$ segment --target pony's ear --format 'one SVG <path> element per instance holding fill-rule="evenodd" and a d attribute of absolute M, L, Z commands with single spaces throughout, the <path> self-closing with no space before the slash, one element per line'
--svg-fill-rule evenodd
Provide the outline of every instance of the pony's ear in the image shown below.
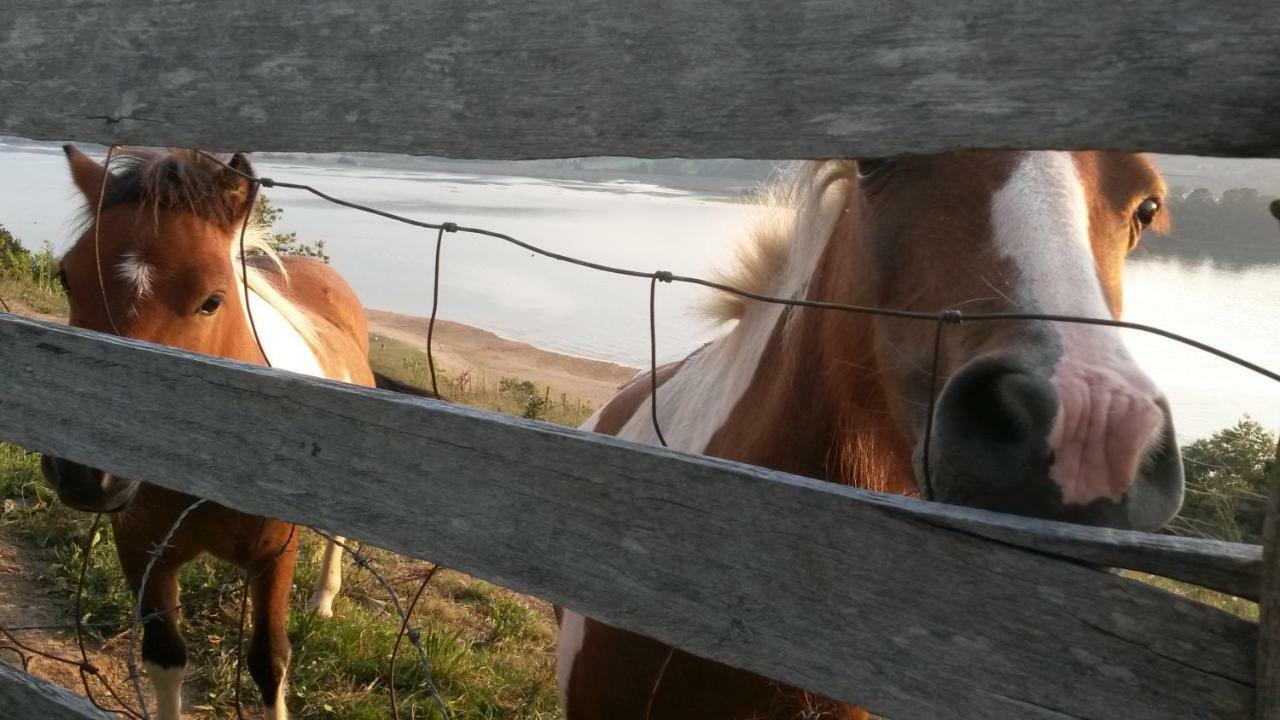
<path fill-rule="evenodd" d="M 229 168 L 224 169 L 223 176 L 227 206 L 235 209 L 239 212 L 248 212 L 247 204 L 251 190 L 251 182 L 249 178 L 256 178 L 256 174 L 247 157 L 242 153 L 235 153 L 228 163 Z"/>
<path fill-rule="evenodd" d="M 96 203 L 100 196 L 106 176 L 106 168 L 89 157 L 70 144 L 65 144 L 63 148 L 68 160 L 74 184 L 90 203 Z"/>

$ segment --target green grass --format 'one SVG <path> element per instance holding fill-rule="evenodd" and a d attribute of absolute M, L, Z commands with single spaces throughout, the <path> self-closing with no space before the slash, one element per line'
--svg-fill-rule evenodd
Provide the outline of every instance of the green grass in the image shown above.
<path fill-rule="evenodd" d="M 1144 582 L 1169 592 L 1228 612 L 1243 618 L 1256 621 L 1259 617 L 1259 607 L 1255 602 L 1162 577 L 1133 571 L 1124 571 L 1125 576 Z"/>

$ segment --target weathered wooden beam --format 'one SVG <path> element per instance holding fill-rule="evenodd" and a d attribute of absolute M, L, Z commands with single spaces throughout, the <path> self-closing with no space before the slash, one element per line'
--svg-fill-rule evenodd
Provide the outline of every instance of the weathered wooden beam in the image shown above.
<path fill-rule="evenodd" d="M 38 718 L 42 720 L 112 720 L 114 716 L 97 709 L 85 698 L 6 664 L 0 662 L 0 718 Z"/>
<path fill-rule="evenodd" d="M 962 507 L 901 502 L 894 496 L 873 496 L 869 501 L 889 505 L 920 521 L 1057 557 L 1095 565 L 1141 571 L 1185 582 L 1254 601 L 1259 599 L 1263 562 L 1261 546 L 1194 538 L 1185 538 L 1050 522 Z"/>
<path fill-rule="evenodd" d="M 1152 8 L 1108 0 L 941 1 L 805 0 L 690 0 L 654 4 L 614 0 L 497 1 L 329 0 L 300 4 L 231 0 L 62 0 L 7 0 L 0 4 L 0 132 L 35 138 L 256 150 L 369 151 L 500 159 L 599 155 L 786 158 L 883 155 L 971 147 L 1096 147 L 1214 155 L 1278 155 L 1280 147 L 1280 2 L 1171 0 Z"/>
<path fill-rule="evenodd" d="M 1264 531 L 1265 571 L 1260 603 L 1260 612 L 1256 720 L 1280 720 L 1280 445 L 1278 445 L 1276 460 L 1268 474 L 1271 486 Z"/>
<path fill-rule="evenodd" d="M 0 316 L 0 438 L 251 511 L 341 532 L 404 554 L 430 559 L 706 656 L 871 708 L 895 718 L 1106 718 L 1245 717 L 1254 711 L 1257 625 L 1137 582 L 918 521 L 868 500 L 872 494 L 806 479 L 434 402 L 282 373 L 10 316 Z"/>

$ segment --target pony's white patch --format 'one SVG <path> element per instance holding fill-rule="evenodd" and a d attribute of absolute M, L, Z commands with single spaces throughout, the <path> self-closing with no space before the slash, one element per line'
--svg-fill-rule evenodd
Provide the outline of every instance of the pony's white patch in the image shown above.
<path fill-rule="evenodd" d="M 1100 318 L 1112 318 L 1097 270 L 1090 237 L 1090 224 L 1085 190 L 1072 155 L 1067 152 L 1041 151 L 1026 153 L 1002 188 L 993 195 L 991 215 L 997 250 L 1018 269 L 1018 287 L 1013 290 L 1014 298 L 1023 308 L 1040 312 Z M 1140 374 L 1116 327 L 1060 323 L 1055 329 L 1063 339 L 1065 358 L 1090 364 L 1105 365 Z"/>
<path fill-rule="evenodd" d="M 253 323 L 263 350 L 271 367 L 316 377 L 326 377 L 322 366 L 315 352 L 304 336 L 279 308 L 265 299 L 254 289 L 249 290 L 249 304 Z"/>
<path fill-rule="evenodd" d="M 240 284 L 239 291 L 243 300 L 244 284 L 249 287 L 246 323 L 251 321 L 250 332 L 256 331 L 269 364 L 273 367 L 316 377 L 326 377 L 314 348 L 320 347 L 315 328 L 306 313 L 288 299 L 265 272 L 251 264 L 242 264 L 240 252 L 241 244 L 237 235 L 231 243 L 231 260 L 235 275 Z M 245 253 L 257 253 L 267 258 L 276 268 L 278 276 L 287 284 L 289 276 L 282 262 L 269 243 L 269 235 L 265 228 L 254 226 L 245 233 L 243 245 Z"/>
<path fill-rule="evenodd" d="M 570 677 L 578 655 L 582 649 L 586 628 L 586 617 L 565 608 L 562 612 L 561 622 L 558 634 L 557 663 L 557 680 L 562 710 L 567 712 Z"/>
<path fill-rule="evenodd" d="M 782 306 L 754 302 L 743 304 L 725 304 L 718 315 L 725 320 L 737 318 L 735 327 L 688 358 L 678 372 L 660 387 L 658 394 L 659 422 L 670 447 L 693 452 L 703 451 L 747 390 L 774 331 L 782 317 Z M 787 202 L 770 208 L 761 222 L 767 224 L 766 231 L 757 226 L 753 241 L 768 243 L 778 240 L 761 234 L 769 232 L 785 233 L 786 252 L 783 267 L 769 267 L 760 260 L 782 256 L 776 250 L 761 254 L 746 267 L 761 292 L 795 298 L 804 295 L 846 203 L 852 167 L 849 163 L 807 163 L 791 181 L 791 186 L 773 197 L 787 197 Z M 557 682 L 563 707 L 567 707 L 572 672 L 585 640 L 588 619 L 566 608 L 562 615 L 557 647 Z M 651 400 L 646 397 L 616 436 L 655 445 L 659 444 L 651 419 Z M 593 430 L 605 406 L 601 406 L 580 428 Z M 788 222 L 777 214 L 789 213 Z"/>
<path fill-rule="evenodd" d="M 285 672 L 282 672 L 282 679 L 278 686 L 274 703 L 264 709 L 264 720 L 288 720 L 289 716 L 287 708 L 286 695 L 287 697 L 287 683 L 285 679 Z M 285 670 L 287 672 L 287 663 Z"/>
<path fill-rule="evenodd" d="M 1014 292 L 1019 302 L 1045 313 L 1074 314 L 1095 317 L 1110 317 L 1095 264 L 1090 239 L 1088 207 L 1083 186 L 1072 155 L 1067 152 L 1041 151 L 1025 153 L 1006 182 L 993 196 L 991 211 L 997 251 L 1018 268 L 1020 288 Z"/>
<path fill-rule="evenodd" d="M 153 267 L 143 259 L 140 251 L 135 250 L 125 253 L 117 265 L 116 272 L 118 278 L 129 285 L 138 299 L 144 299 L 149 296 L 152 291 L 155 271 Z"/>
<path fill-rule="evenodd" d="M 1156 403 L 1159 393 L 1151 379 L 1136 366 L 1116 327 L 1064 324 L 1054 328 L 1062 340 L 1062 354 L 1055 364 L 1052 380 L 1061 402 L 1048 439 L 1056 455 L 1051 475 L 1067 503 L 1085 504 L 1097 498 L 1121 499 L 1155 447 L 1163 431 L 1163 413 Z M 1111 315 L 1093 257 L 1086 194 L 1072 155 L 1065 152 L 1033 152 L 1025 154 L 1003 187 L 992 198 L 992 219 L 997 249 L 1017 267 L 1019 286 L 1013 294 L 1021 306 L 1047 313 L 1110 319 Z"/>
<path fill-rule="evenodd" d="M 660 387 L 658 394 L 659 423 L 670 448 L 702 453 L 746 392 L 785 309 L 781 305 L 752 302 L 742 306 L 739 322 L 732 330 L 687 359 L 681 370 Z M 852 165 L 815 163 L 804 166 L 790 194 L 792 221 L 783 227 L 774 216 L 766 219 L 788 234 L 785 266 L 773 270 L 767 293 L 793 299 L 804 296 L 830 237 L 846 205 L 852 174 Z M 646 398 L 617 436 L 650 444 L 659 444 L 651 419 L 651 399 Z"/>
<path fill-rule="evenodd" d="M 181 720 L 181 689 L 185 667 L 164 668 L 151 663 L 144 663 L 144 668 L 154 688 L 157 710 L 156 716 L 158 720 Z"/>
<path fill-rule="evenodd" d="M 315 327 L 305 312 L 286 297 L 276 285 L 268 274 L 252 264 L 241 263 L 241 240 L 238 235 L 233 238 L 230 248 L 231 261 L 237 281 L 241 284 L 239 291 L 243 296 L 243 285 L 248 284 L 254 322 L 259 325 L 259 333 L 265 348 L 266 340 L 262 335 L 259 307 L 265 304 L 275 312 L 263 311 L 263 315 L 274 315 L 286 325 L 291 327 L 304 344 L 313 349 L 320 346 Z M 285 266 L 271 245 L 269 229 L 254 224 L 244 234 L 243 247 L 244 253 L 255 253 L 264 257 L 275 266 L 277 274 L 286 285 L 290 279 Z M 273 366 L 293 369 L 277 363 L 268 352 L 268 358 Z M 323 373 L 305 372 L 317 376 L 324 377 Z M 311 352 L 313 362 L 316 356 Z M 257 303 L 252 299 L 257 296 Z"/>

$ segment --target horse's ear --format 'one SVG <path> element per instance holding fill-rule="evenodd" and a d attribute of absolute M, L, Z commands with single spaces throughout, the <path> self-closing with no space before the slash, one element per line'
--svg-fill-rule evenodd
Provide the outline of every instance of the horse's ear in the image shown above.
<path fill-rule="evenodd" d="M 256 178 L 255 172 L 246 156 L 242 153 L 235 153 L 228 163 L 228 168 L 224 170 L 227 206 L 235 209 L 239 212 L 246 212 L 251 189 L 251 178 Z"/>
<path fill-rule="evenodd" d="M 96 203 L 101 194 L 106 175 L 106 168 L 89 157 L 70 144 L 65 144 L 63 149 L 68 159 L 73 181 L 76 186 L 90 203 Z"/>

